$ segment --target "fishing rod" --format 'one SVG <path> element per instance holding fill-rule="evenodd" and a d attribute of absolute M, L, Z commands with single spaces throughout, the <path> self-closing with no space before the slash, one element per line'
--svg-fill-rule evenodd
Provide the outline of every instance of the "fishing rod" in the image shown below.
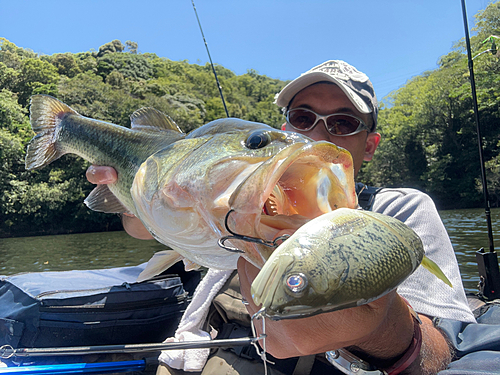
<path fill-rule="evenodd" d="M 146 370 L 148 366 L 148 359 L 144 359 L 140 360 L 123 361 L 109 362 L 83 363 L 54 364 L 50 365 L 28 365 L 8 367 L 0 367 L 0 374 L 31 375 L 76 374 L 111 374 L 131 372 L 142 372 Z M 157 364 L 155 361 L 154 365 L 156 368 Z"/>
<path fill-rule="evenodd" d="M 194 349 L 205 348 L 226 348 L 251 345 L 263 338 L 259 337 L 247 337 L 231 339 L 218 339 L 207 341 L 195 341 L 141 344 L 110 345 L 92 346 L 66 347 L 42 348 L 20 348 L 16 349 L 9 345 L 0 346 L 0 359 L 8 360 L 12 358 L 33 357 L 45 357 L 99 354 L 149 353 L 165 350 Z M 31 375 L 36 374 L 40 375 L 59 374 L 93 374 L 118 373 L 138 371 L 144 371 L 147 367 L 152 358 L 147 358 L 139 360 L 121 361 L 90 363 L 71 363 L 51 365 L 30 365 L 22 366 L 0 367 L 0 374 L 22 374 Z M 156 367 L 157 361 L 152 364 Z"/>
<path fill-rule="evenodd" d="M 242 337 L 244 338 L 205 340 L 201 341 L 169 342 L 163 343 L 111 345 L 89 346 L 65 347 L 41 348 L 20 348 L 16 349 L 9 345 L 0 346 L 0 359 L 8 359 L 12 357 L 37 357 L 78 355 L 99 354 L 105 354 L 151 352 L 155 352 L 165 350 L 196 349 L 205 348 L 220 348 L 250 345 L 262 339 L 262 337 Z"/>
<path fill-rule="evenodd" d="M 198 15 L 194 2 L 194 0 L 191 0 L 192 4 L 198 23 L 203 39 L 207 52 L 212 69 L 216 82 L 222 102 L 225 110 L 226 116 L 226 117 L 230 117 L 228 111 L 223 95 L 222 88 L 219 82 L 217 74 L 214 65 L 212 61 L 207 42 L 206 41 Z"/>
<path fill-rule="evenodd" d="M 468 65 L 469 69 L 474 112 L 477 131 L 478 142 L 481 170 L 481 175 L 483 190 L 483 194 L 488 231 L 489 245 L 489 252 L 485 252 L 484 248 L 479 249 L 476 253 L 476 259 L 478 266 L 480 279 L 479 290 L 479 294 L 488 299 L 494 299 L 500 297 L 500 275 L 497 255 L 494 248 L 493 235 L 491 220 L 490 206 L 487 185 L 483 148 L 479 117 L 476 91 L 473 67 L 473 60 L 471 50 L 465 0 L 461 0 L 467 52 L 468 58 Z"/>

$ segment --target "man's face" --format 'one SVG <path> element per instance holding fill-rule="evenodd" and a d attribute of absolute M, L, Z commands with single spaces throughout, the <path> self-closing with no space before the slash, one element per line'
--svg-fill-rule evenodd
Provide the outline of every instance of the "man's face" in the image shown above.
<path fill-rule="evenodd" d="M 301 108 L 306 108 L 322 115 L 327 115 L 337 113 L 345 113 L 352 114 L 360 118 L 367 124 L 371 124 L 371 114 L 361 114 L 343 92 L 337 85 L 329 83 L 317 83 L 305 88 L 296 95 L 290 104 L 288 109 Z M 363 131 L 354 135 L 341 137 L 332 135 L 327 131 L 323 120 L 320 120 L 312 130 L 304 132 L 293 129 L 290 125 L 286 124 L 285 130 L 301 133 L 317 141 L 322 140 L 326 140 L 346 149 L 350 152 L 353 158 L 355 173 L 356 176 L 363 162 L 371 160 L 380 140 L 380 134 Z"/>

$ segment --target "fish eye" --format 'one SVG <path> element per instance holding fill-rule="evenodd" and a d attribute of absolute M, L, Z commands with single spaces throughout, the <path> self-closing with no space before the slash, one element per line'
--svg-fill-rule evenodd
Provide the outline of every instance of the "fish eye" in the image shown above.
<path fill-rule="evenodd" d="M 269 132 L 260 130 L 250 134 L 248 138 L 247 138 L 245 142 L 245 146 L 249 149 L 257 149 L 262 148 L 269 144 L 271 142 L 271 138 Z"/>
<path fill-rule="evenodd" d="M 286 281 L 285 283 L 288 291 L 293 293 L 294 294 L 299 294 L 304 291 L 304 290 L 307 286 L 308 282 L 307 278 L 304 274 L 300 273 L 295 273 L 297 274 L 291 274 L 287 276 Z"/>

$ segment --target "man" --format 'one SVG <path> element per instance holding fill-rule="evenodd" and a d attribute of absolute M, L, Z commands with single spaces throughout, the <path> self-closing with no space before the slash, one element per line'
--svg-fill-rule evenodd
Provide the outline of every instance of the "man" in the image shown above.
<path fill-rule="evenodd" d="M 382 189 L 375 197 L 371 210 L 398 218 L 412 228 L 422 238 L 427 256 L 434 260 L 443 270 L 453 284 L 453 289 L 420 268 L 396 290 L 373 302 L 357 307 L 301 319 L 286 320 L 275 322 L 266 320 L 266 350 L 276 358 L 304 357 L 343 348 L 341 359 L 354 354 L 375 368 L 383 369 L 390 373 L 433 374 L 446 367 L 452 357 L 445 338 L 432 322 L 433 317 L 447 318 L 465 322 L 474 322 L 474 318 L 467 304 L 456 260 L 452 246 L 432 200 L 426 195 L 413 189 Z M 276 97 L 276 103 L 284 108 L 287 119 L 285 130 L 302 133 L 316 140 L 327 140 L 347 149 L 352 154 L 356 175 L 364 161 L 371 160 L 380 141 L 380 134 L 375 132 L 378 108 L 375 94 L 369 78 L 346 62 L 332 60 L 315 67 L 288 84 Z M 241 257 L 238 264 L 238 273 L 242 296 L 248 301 L 247 309 L 251 316 L 260 309 L 251 302 L 250 285 L 259 270 Z M 88 171 L 88 179 L 95 183 L 110 183 L 116 178 L 112 170 L 95 167 Z M 128 232 L 141 238 L 151 237 L 146 231 L 134 222 L 135 218 L 126 217 L 124 225 Z M 334 368 L 349 367 L 330 357 L 333 367 L 310 365 L 315 373 L 334 372 Z M 421 324 L 413 316 L 405 299 L 420 315 Z M 111 177 L 104 181 L 99 178 L 105 172 Z M 236 368 L 236 364 L 228 363 L 229 367 Z M 232 373 L 246 372 L 234 369 Z M 296 368 L 302 366 L 298 360 Z"/>

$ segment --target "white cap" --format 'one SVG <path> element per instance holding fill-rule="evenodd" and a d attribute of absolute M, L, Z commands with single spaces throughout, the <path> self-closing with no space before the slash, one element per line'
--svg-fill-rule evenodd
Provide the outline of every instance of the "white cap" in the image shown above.
<path fill-rule="evenodd" d="M 378 104 L 374 89 L 372 84 L 367 76 L 346 62 L 339 60 L 329 60 L 311 69 L 286 85 L 275 97 L 275 102 L 278 106 L 287 107 L 296 94 L 303 89 L 317 82 L 332 82 L 342 89 L 345 94 L 357 109 L 364 114 L 372 113 L 374 127 L 370 130 L 374 131 L 377 122 Z"/>

